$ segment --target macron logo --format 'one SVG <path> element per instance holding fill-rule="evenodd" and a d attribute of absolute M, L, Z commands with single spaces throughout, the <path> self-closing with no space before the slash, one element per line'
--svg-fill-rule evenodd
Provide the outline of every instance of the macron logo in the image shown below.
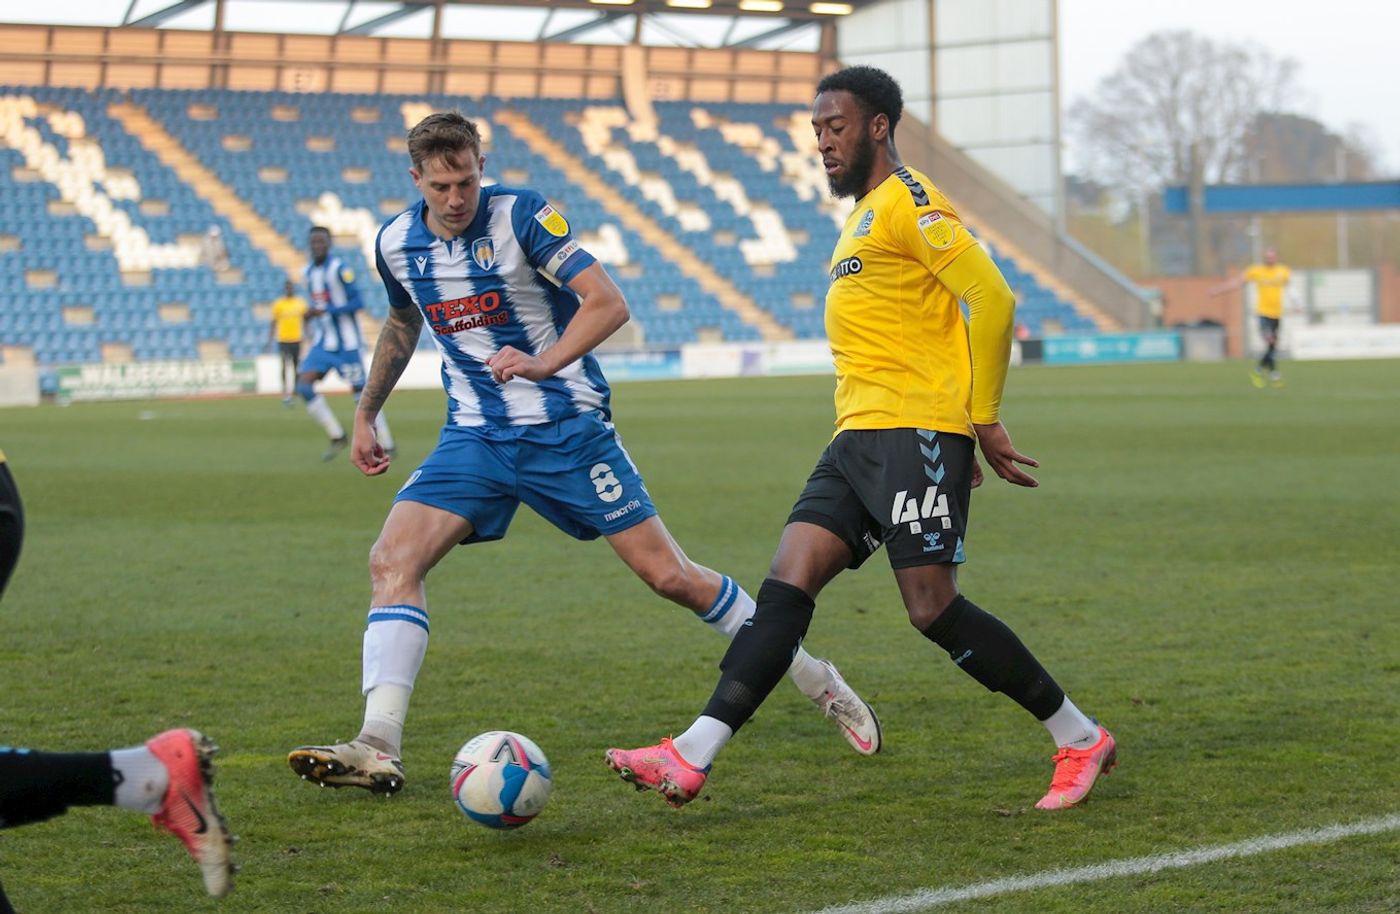
<path fill-rule="evenodd" d="M 415 261 L 419 274 L 423 276 L 427 262 L 427 258 L 424 256 L 417 256 Z"/>

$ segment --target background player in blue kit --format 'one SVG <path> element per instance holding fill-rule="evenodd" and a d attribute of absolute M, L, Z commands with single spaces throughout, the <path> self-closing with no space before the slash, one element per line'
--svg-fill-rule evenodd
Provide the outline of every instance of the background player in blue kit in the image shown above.
<path fill-rule="evenodd" d="M 331 253 L 331 236 L 328 229 L 318 226 L 311 228 L 308 242 L 311 258 L 303 273 L 311 308 L 306 312 L 311 348 L 302 362 L 296 390 L 305 399 L 307 411 L 326 432 L 330 440 L 322 460 L 330 460 L 349 443 L 345 432 L 324 398 L 313 387 L 333 368 L 350 385 L 357 400 L 365 384 L 365 372 L 361 355 L 362 337 L 358 313 L 363 307 L 353 271 L 337 256 Z M 395 446 L 383 414 L 376 417 L 376 431 L 381 445 L 392 452 Z"/>
<path fill-rule="evenodd" d="M 440 354 L 449 410 L 437 447 L 402 486 L 371 553 L 372 600 L 363 647 L 364 724 L 357 738 L 345 744 L 300 747 L 289 754 L 289 765 L 302 777 L 326 786 L 356 786 L 391 794 L 404 785 L 400 746 L 409 697 L 425 653 L 429 628 L 424 577 L 455 545 L 501 539 L 521 502 L 576 539 L 606 538 L 622 560 L 657 593 L 691 610 L 720 633 L 731 638 L 754 611 L 754 602 L 732 579 L 692 562 L 671 537 L 611 422 L 609 387 L 590 351 L 628 320 L 628 305 L 606 270 L 573 239 L 566 219 L 533 190 L 481 184 L 483 159 L 476 125 L 455 112 L 426 117 L 407 134 L 412 176 L 424 199 L 382 226 L 377 244 L 377 265 L 393 307 L 379 337 L 372 369 L 355 414 L 351 460 L 368 476 L 384 473 L 390 458 L 374 427 L 381 408 L 412 354 L 425 321 Z M 847 741 L 862 755 L 880 750 L 879 720 L 829 662 L 813 658 L 799 647 L 789 671 L 797 686 L 839 725 Z"/>

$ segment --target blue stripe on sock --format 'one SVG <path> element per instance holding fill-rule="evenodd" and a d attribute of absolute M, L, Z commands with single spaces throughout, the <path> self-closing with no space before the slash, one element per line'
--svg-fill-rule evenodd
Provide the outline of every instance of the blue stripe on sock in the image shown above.
<path fill-rule="evenodd" d="M 701 621 L 708 623 L 714 623 L 720 621 L 735 604 L 739 589 L 732 579 L 726 575 L 722 577 L 722 582 L 720 590 L 714 602 L 708 611 L 701 617 Z"/>
<path fill-rule="evenodd" d="M 427 612 L 417 607 L 405 604 L 378 606 L 371 607 L 368 615 L 367 624 L 389 621 L 405 621 L 418 625 L 426 631 L 429 631 L 429 618 Z"/>

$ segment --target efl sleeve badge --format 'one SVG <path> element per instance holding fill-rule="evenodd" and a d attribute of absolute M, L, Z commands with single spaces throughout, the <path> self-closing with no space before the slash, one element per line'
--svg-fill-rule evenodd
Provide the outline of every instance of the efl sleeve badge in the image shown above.
<path fill-rule="evenodd" d="M 545 206 L 534 214 L 534 218 L 552 235 L 556 237 L 565 237 L 569 231 L 569 226 L 564 216 L 547 203 Z"/>
<path fill-rule="evenodd" d="M 945 250 L 951 246 L 956 239 L 956 226 L 941 213 L 936 211 L 924 214 L 918 218 L 918 227 L 925 241 L 936 250 Z"/>

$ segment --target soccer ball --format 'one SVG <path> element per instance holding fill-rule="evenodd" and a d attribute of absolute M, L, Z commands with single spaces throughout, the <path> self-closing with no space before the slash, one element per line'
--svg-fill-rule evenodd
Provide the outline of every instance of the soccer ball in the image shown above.
<path fill-rule="evenodd" d="M 457 807 L 470 819 L 490 828 L 503 829 L 517 828 L 531 821 L 546 805 L 552 790 L 551 772 L 548 761 L 538 746 L 525 736 L 509 731 L 489 731 L 474 737 L 461 747 L 452 763 L 450 787 Z"/>

